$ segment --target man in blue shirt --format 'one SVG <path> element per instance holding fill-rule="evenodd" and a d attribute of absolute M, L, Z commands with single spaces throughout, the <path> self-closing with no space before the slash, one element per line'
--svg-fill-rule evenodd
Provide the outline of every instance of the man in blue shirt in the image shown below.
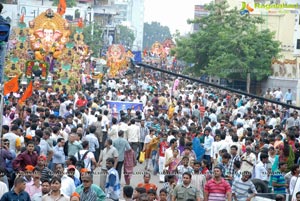
<path fill-rule="evenodd" d="M 291 106 L 292 102 L 292 97 L 293 99 L 291 89 L 287 89 L 289 90 L 285 93 L 285 97 L 284 98 L 286 102 L 286 104 L 290 104 Z"/>
<path fill-rule="evenodd" d="M 204 146 L 203 144 L 205 151 L 205 153 L 203 158 L 207 160 L 210 167 L 211 165 L 211 158 L 210 156 L 212 144 L 214 142 L 214 138 L 211 135 L 211 129 L 212 128 L 209 127 L 205 128 L 204 133 Z"/>
<path fill-rule="evenodd" d="M 117 171 L 114 167 L 114 162 L 116 161 L 112 158 L 108 158 L 106 161 L 107 175 L 105 187 L 105 190 L 106 198 L 114 200 L 114 201 L 119 200 L 120 196 L 120 189 L 119 176 Z"/>
<path fill-rule="evenodd" d="M 25 191 L 26 183 L 24 178 L 23 177 L 19 177 L 15 179 L 14 184 L 14 189 L 8 192 L 3 195 L 0 201 L 7 201 L 18 200 L 27 201 L 31 201 L 29 194 Z"/>

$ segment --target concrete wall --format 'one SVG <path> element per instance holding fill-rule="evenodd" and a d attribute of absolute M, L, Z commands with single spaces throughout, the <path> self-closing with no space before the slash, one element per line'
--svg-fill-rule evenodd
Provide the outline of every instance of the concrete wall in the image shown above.
<path fill-rule="evenodd" d="M 261 87 L 263 95 L 265 94 L 268 88 L 271 88 L 271 91 L 274 87 L 275 89 L 279 87 L 280 87 L 282 92 L 283 92 L 283 96 L 287 91 L 288 89 L 292 89 L 291 90 L 293 94 L 293 100 L 296 104 L 297 100 L 296 99 L 297 95 L 297 91 L 300 89 L 297 90 L 298 84 L 298 79 L 291 79 L 281 78 L 269 77 L 267 81 L 263 82 L 262 81 Z"/>

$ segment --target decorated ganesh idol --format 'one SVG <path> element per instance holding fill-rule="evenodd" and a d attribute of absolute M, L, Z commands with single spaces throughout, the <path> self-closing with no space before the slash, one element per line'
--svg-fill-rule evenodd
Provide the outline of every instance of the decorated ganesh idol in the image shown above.
<path fill-rule="evenodd" d="M 153 55 L 154 56 L 159 57 L 163 57 L 164 55 L 164 50 L 162 44 L 158 42 L 156 42 L 152 45 L 151 52 Z"/>
<path fill-rule="evenodd" d="M 55 59 L 59 58 L 62 52 L 65 47 L 65 43 L 68 41 L 70 33 L 69 26 L 66 21 L 66 20 L 61 17 L 58 13 L 54 13 L 52 9 L 49 9 L 42 13 L 29 23 L 29 28 L 31 47 L 35 51 L 35 60 L 45 60 L 45 57 L 52 53 L 54 58 Z"/>
<path fill-rule="evenodd" d="M 113 44 L 108 48 L 107 57 L 107 65 L 108 65 L 110 69 L 109 74 L 110 77 L 115 77 L 118 73 L 119 75 L 120 71 L 127 67 L 127 57 L 126 52 L 124 46 L 117 44 Z"/>

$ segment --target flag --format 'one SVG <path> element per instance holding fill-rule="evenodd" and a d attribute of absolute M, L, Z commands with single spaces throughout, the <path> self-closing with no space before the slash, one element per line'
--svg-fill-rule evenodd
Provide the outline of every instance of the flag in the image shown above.
<path fill-rule="evenodd" d="M 19 105 L 20 104 L 24 102 L 25 102 L 25 100 L 29 98 L 32 94 L 33 90 L 32 82 L 31 80 L 27 88 L 22 96 L 19 100 L 18 103 L 19 101 Z"/>
<path fill-rule="evenodd" d="M 24 14 L 22 14 L 19 20 L 20 23 L 24 23 Z"/>
<path fill-rule="evenodd" d="M 11 92 L 17 92 L 19 90 L 18 81 L 18 76 L 17 76 L 13 78 L 12 79 L 5 83 L 4 84 L 4 92 L 3 94 L 5 95 Z"/>
<path fill-rule="evenodd" d="M 58 6 L 57 9 L 57 13 L 62 16 L 63 15 L 65 14 L 66 9 L 67 5 L 66 4 L 66 0 L 59 0 Z"/>
<path fill-rule="evenodd" d="M 79 28 L 83 28 L 83 22 L 82 18 L 79 18 L 79 19 L 77 23 Z"/>

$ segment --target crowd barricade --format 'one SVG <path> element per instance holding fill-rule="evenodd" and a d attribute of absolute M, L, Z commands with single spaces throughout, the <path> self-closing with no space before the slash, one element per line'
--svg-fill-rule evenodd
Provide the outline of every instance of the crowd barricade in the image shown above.
<path fill-rule="evenodd" d="M 277 194 L 273 193 L 257 193 L 255 197 L 250 200 L 253 201 L 274 201 L 275 199 Z M 285 201 L 296 201 L 296 199 L 294 200 L 292 200 L 292 195 L 288 194 L 285 194 Z"/>

